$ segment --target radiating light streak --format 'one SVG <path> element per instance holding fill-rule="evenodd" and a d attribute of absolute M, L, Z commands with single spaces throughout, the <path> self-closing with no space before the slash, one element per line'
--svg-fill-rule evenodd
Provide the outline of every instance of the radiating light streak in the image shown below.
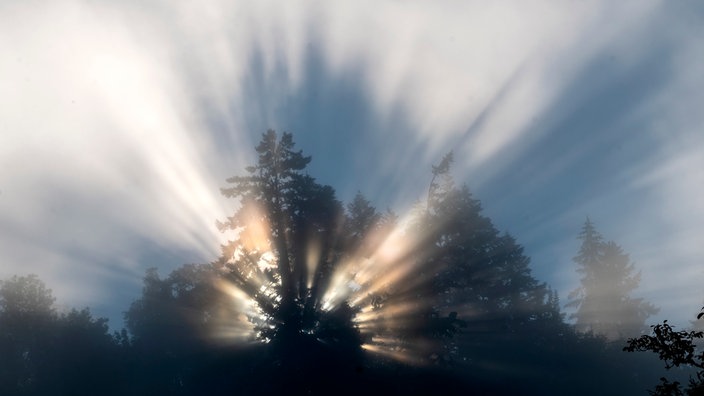
<path fill-rule="evenodd" d="M 229 298 L 213 308 L 209 337 L 218 342 L 232 343 L 251 342 L 255 340 L 257 335 L 256 327 L 267 322 L 267 317 L 262 310 L 256 301 L 244 291 L 231 283 L 222 279 L 214 280 L 216 288 Z"/>
<path fill-rule="evenodd" d="M 364 344 L 360 347 L 366 351 L 383 356 L 411 365 L 421 365 L 425 364 L 424 360 L 418 357 L 413 353 L 408 352 L 403 350 L 398 350 L 395 348 L 383 345 L 369 344 Z"/>
<path fill-rule="evenodd" d="M 232 305 L 237 308 L 239 312 L 244 314 L 248 317 L 253 317 L 264 321 L 266 318 L 257 303 L 245 292 L 231 283 L 223 280 L 218 280 L 216 283 L 216 287 L 221 291 L 232 298 Z"/>
<path fill-rule="evenodd" d="M 370 322 L 381 320 L 392 321 L 408 317 L 413 317 L 418 314 L 419 311 L 430 306 L 430 301 L 412 301 L 410 302 L 405 302 L 393 303 L 393 302 L 378 309 L 374 309 L 370 305 L 364 308 L 355 318 L 355 322 L 361 325 Z"/>
<path fill-rule="evenodd" d="M 307 243 L 306 250 L 306 260 L 307 274 L 306 285 L 308 288 L 312 287 L 315 276 L 321 256 L 322 252 L 321 253 L 322 248 L 320 242 L 317 240 L 312 240 Z"/>

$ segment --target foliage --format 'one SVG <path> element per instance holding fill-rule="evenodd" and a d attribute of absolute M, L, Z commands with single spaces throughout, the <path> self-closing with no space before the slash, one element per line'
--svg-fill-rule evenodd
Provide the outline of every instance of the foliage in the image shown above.
<path fill-rule="evenodd" d="M 235 214 L 219 225 L 222 230 L 231 229 L 239 233 L 239 237 L 223 247 L 223 256 L 219 263 L 226 279 L 245 292 L 249 298 L 254 300 L 261 311 L 259 318 L 254 320 L 260 339 L 280 341 L 290 346 L 296 344 L 301 337 L 318 338 L 337 345 L 361 345 L 360 335 L 342 329 L 340 321 L 346 322 L 347 329 L 354 329 L 352 321 L 355 311 L 350 307 L 341 307 L 333 311 L 322 310 L 322 294 L 343 253 L 338 236 L 344 224 L 344 210 L 331 187 L 318 184 L 314 179 L 303 172 L 311 158 L 295 150 L 292 135 L 284 132 L 279 140 L 277 133 L 269 129 L 257 147 L 258 163 L 247 168 L 248 175 L 231 177 L 227 181 L 234 186 L 221 189 L 226 197 L 239 198 L 241 206 Z M 347 224 L 351 235 L 359 239 L 374 218 L 373 214 L 359 213 L 372 218 L 366 219 L 356 218 L 357 224 Z M 356 209 L 369 212 L 369 208 L 362 208 L 364 202 L 358 200 Z"/>
<path fill-rule="evenodd" d="M 437 307 L 442 310 L 459 310 L 472 313 L 473 321 L 478 322 L 484 327 L 488 325 L 495 331 L 525 332 L 530 327 L 561 323 L 562 319 L 557 300 L 557 294 L 531 276 L 530 259 L 524 255 L 522 248 L 509 233 L 501 235 L 489 219 L 482 214 L 481 204 L 472 195 L 466 186 L 456 187 L 449 173 L 452 156 L 448 154 L 439 165 L 433 168 L 433 176 L 426 210 L 419 216 L 417 227 L 429 230 L 427 240 L 422 246 L 427 258 L 426 268 L 434 270 L 431 295 L 437 296 Z"/>
<path fill-rule="evenodd" d="M 0 282 L 0 357 L 0 366 L 0 389 L 11 389 L 22 392 L 31 392 L 41 373 L 43 364 L 47 358 L 46 354 L 51 344 L 50 338 L 52 327 L 56 319 L 56 315 L 53 305 L 54 300 L 49 289 L 35 275 L 21 277 L 15 276 L 8 280 Z"/>
<path fill-rule="evenodd" d="M 51 291 L 36 275 L 13 277 L 0 283 L 0 394 L 17 395 L 65 394 L 80 395 L 95 394 L 96 389 L 103 389 L 98 393 L 111 394 L 117 389 L 112 385 L 120 381 L 116 357 L 119 348 L 108 333 L 107 320 L 102 318 L 93 318 L 88 309 L 70 311 L 66 313 L 57 313 L 53 305 L 54 301 Z"/>
<path fill-rule="evenodd" d="M 49 317 L 54 315 L 54 310 L 53 306 L 54 300 L 50 290 L 45 285 L 35 274 L 21 277 L 15 276 L 6 281 L 0 281 L 0 311 L 9 320 L 8 316 L 21 317 Z"/>
<path fill-rule="evenodd" d="M 634 298 L 630 296 L 640 283 L 640 272 L 635 273 L 635 268 L 628 255 L 624 253 L 621 247 L 612 241 L 604 242 L 602 237 L 596 230 L 592 222 L 587 218 L 579 237 L 583 241 L 578 254 L 573 260 L 578 266 L 577 271 L 582 275 L 580 287 L 570 293 L 567 307 L 573 307 L 578 310 L 569 317 L 576 320 L 576 329 L 581 332 L 591 332 L 602 335 L 612 340 L 643 333 L 647 329 L 645 322 L 648 317 L 657 313 L 659 309 L 640 298 Z"/>
<path fill-rule="evenodd" d="M 660 360 L 664 361 L 666 369 L 683 366 L 695 369 L 696 373 L 690 379 L 687 387 L 683 389 L 679 381 L 671 381 L 664 377 L 661 378 L 661 382 L 651 393 L 652 395 L 665 396 L 700 395 L 704 394 L 704 352 L 697 347 L 697 340 L 704 338 L 704 331 L 689 331 L 681 330 L 676 332 L 666 319 L 663 323 L 652 326 L 652 335 L 643 335 L 637 338 L 630 338 L 623 350 L 628 352 L 641 351 L 648 351 L 656 353 Z"/>

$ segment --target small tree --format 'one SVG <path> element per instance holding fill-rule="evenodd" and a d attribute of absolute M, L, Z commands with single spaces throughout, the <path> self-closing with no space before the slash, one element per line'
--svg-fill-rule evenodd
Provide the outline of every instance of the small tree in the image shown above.
<path fill-rule="evenodd" d="M 576 320 L 576 329 L 581 332 L 590 332 L 602 335 L 612 340 L 643 333 L 646 329 L 645 320 L 650 316 L 657 313 L 659 309 L 640 298 L 631 298 L 631 293 L 638 287 L 641 276 L 640 272 L 635 273 L 635 268 L 628 255 L 613 241 L 605 242 L 588 218 L 579 237 L 583 241 L 578 254 L 573 260 L 578 266 L 577 271 L 582 275 L 580 287 L 571 292 L 567 306 L 578 310 L 569 317 Z"/>
<path fill-rule="evenodd" d="M 57 316 L 54 307 L 54 298 L 51 292 L 36 275 L 15 276 L 8 280 L 0 282 L 0 390 L 16 392 L 35 392 L 42 377 L 44 367 L 47 363 L 52 345 L 53 331 L 55 321 Z"/>

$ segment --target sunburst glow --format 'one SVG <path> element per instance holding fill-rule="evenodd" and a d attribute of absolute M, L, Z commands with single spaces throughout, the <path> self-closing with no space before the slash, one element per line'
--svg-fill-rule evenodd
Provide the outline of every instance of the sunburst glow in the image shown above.
<path fill-rule="evenodd" d="M 248 205 L 242 214 L 244 226 L 240 231 L 238 238 L 242 247 L 248 251 L 257 252 L 268 252 L 271 248 L 269 238 L 271 231 L 263 210 L 258 205 Z"/>
<path fill-rule="evenodd" d="M 420 334 L 411 339 L 399 337 L 403 332 L 414 327 L 424 314 L 431 311 L 430 299 L 423 298 L 428 291 L 423 289 L 429 278 L 421 271 L 422 255 L 419 251 L 419 246 L 430 230 L 410 227 L 414 219 L 412 214 L 397 223 L 393 228 L 371 232 L 360 245 L 359 249 L 339 262 L 332 273 L 318 305 L 322 312 L 334 312 L 343 304 L 349 304 L 357 311 L 352 323 L 368 341 L 362 345 L 362 349 L 369 353 L 415 365 L 427 363 L 432 350 L 439 344 Z M 270 230 L 262 213 L 252 209 L 243 212 L 247 225 L 239 234 L 239 244 L 226 268 L 245 265 L 237 271 L 244 276 L 238 279 L 237 284 L 220 280 L 217 288 L 231 299 L 230 304 L 221 309 L 223 314 L 230 313 L 229 326 L 224 317 L 217 320 L 211 335 L 217 339 L 232 342 L 250 341 L 255 339 L 259 327 L 273 328 L 272 317 L 266 314 L 268 307 L 275 307 L 282 302 L 277 288 L 281 286 L 279 278 L 273 285 L 264 274 L 267 269 L 274 269 L 277 256 L 270 251 Z M 316 240 L 307 241 L 305 249 L 305 262 L 309 272 L 306 284 L 310 289 L 314 282 L 314 275 L 322 254 L 321 244 Z M 246 270 L 247 263 L 257 263 Z M 258 340 L 268 342 L 266 337 Z"/>
<path fill-rule="evenodd" d="M 223 280 L 217 280 L 215 283 L 216 288 L 229 298 L 216 307 L 213 307 L 211 336 L 218 341 L 229 343 L 236 342 L 250 342 L 254 340 L 256 336 L 256 331 L 255 326 L 259 323 L 263 323 L 266 319 L 258 305 L 248 294 L 232 284 Z"/>

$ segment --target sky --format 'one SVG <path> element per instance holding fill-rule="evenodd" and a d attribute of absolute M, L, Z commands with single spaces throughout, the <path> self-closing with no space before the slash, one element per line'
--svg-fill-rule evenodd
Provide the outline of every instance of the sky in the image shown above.
<path fill-rule="evenodd" d="M 466 183 L 499 230 L 511 233 L 525 248 L 535 276 L 558 291 L 563 303 L 579 281 L 572 258 L 580 245 L 577 236 L 587 215 L 606 239 L 620 243 L 643 275 L 637 295 L 662 308 L 657 316 L 685 327 L 704 304 L 704 88 L 704 5 L 697 1 L 537 1 L 492 2 L 466 1 L 286 1 L 119 1 L 59 0 L 51 2 L 0 1 L 0 220 L 0 279 L 36 272 L 53 290 L 60 308 L 91 306 L 95 313 L 110 317 L 112 327 L 120 328 L 121 314 L 139 294 L 145 268 L 158 267 L 163 276 L 182 264 L 214 261 L 225 238 L 215 227 L 237 204 L 219 195 L 227 177 L 240 174 L 255 160 L 253 147 L 268 128 L 292 132 L 298 147 L 313 158 L 308 173 L 334 188 L 345 202 L 360 191 L 381 209 L 404 213 L 427 192 L 431 166 L 452 149 L 455 155 L 453 174 L 458 183 Z"/>

